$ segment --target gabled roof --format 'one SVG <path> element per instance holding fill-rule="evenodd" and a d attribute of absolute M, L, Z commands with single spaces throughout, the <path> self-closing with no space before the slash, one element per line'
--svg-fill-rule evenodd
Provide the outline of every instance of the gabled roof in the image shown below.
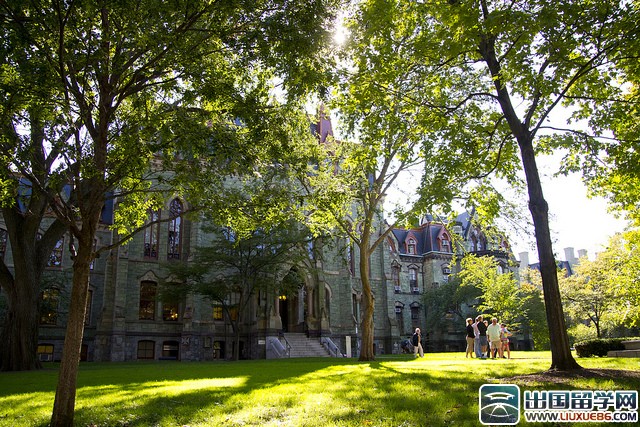
<path fill-rule="evenodd" d="M 395 228 L 391 231 L 398 243 L 398 253 L 407 255 L 406 244 L 410 236 L 416 237 L 416 255 L 422 255 L 434 251 L 439 251 L 438 237 L 445 228 L 443 224 L 429 222 L 418 228 L 407 229 L 399 228 Z"/>

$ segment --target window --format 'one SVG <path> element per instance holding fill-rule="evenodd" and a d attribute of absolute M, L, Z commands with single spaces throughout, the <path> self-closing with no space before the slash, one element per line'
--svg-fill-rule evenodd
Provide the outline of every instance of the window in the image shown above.
<path fill-rule="evenodd" d="M 415 293 L 419 292 L 417 275 L 418 277 L 418 272 L 416 268 L 410 268 L 409 271 L 409 279 L 410 287 L 413 293 Z"/>
<path fill-rule="evenodd" d="M 176 341 L 165 341 L 163 342 L 162 351 L 162 358 L 174 359 L 178 359 L 179 353 L 179 343 Z"/>
<path fill-rule="evenodd" d="M 62 262 L 64 239 L 60 239 L 56 244 L 53 250 L 50 255 L 47 265 L 49 267 L 61 267 Z"/>
<path fill-rule="evenodd" d="M 400 293 L 401 292 L 400 279 L 400 266 L 396 265 L 394 265 L 393 264 L 391 273 L 392 275 L 392 280 L 394 288 L 394 292 L 396 293 Z"/>
<path fill-rule="evenodd" d="M 143 281 L 140 286 L 139 320 L 155 320 L 155 311 L 156 299 L 157 287 L 156 283 L 148 281 Z"/>
<path fill-rule="evenodd" d="M 148 340 L 142 340 L 138 342 L 137 357 L 139 359 L 154 359 L 155 355 L 155 342 Z"/>
<path fill-rule="evenodd" d="M 213 308 L 213 319 L 216 320 L 223 320 L 223 309 L 222 305 L 214 305 Z"/>
<path fill-rule="evenodd" d="M 358 323 L 360 319 L 359 312 L 359 307 L 357 295 L 353 294 L 352 295 L 352 311 L 354 320 Z"/>
<path fill-rule="evenodd" d="M 60 292 L 58 289 L 48 289 L 43 291 L 41 295 L 40 312 L 40 325 L 56 325 L 57 321 L 58 307 Z"/>
<path fill-rule="evenodd" d="M 417 254 L 416 240 L 410 237 L 407 243 L 407 253 L 413 255 Z"/>
<path fill-rule="evenodd" d="M 160 217 L 160 210 L 154 210 L 148 209 L 148 225 L 144 232 L 144 258 L 151 259 L 158 259 L 159 224 L 157 222 Z"/>
<path fill-rule="evenodd" d="M 37 347 L 37 351 L 38 359 L 41 361 L 45 362 L 49 361 L 53 361 L 53 357 L 54 347 L 52 344 L 39 344 Z"/>
<path fill-rule="evenodd" d="M 387 237 L 387 241 L 389 248 L 389 250 L 391 254 L 394 254 L 396 251 L 395 245 L 392 239 L 388 238 Z"/>
<path fill-rule="evenodd" d="M 6 230 L 1 228 L 0 229 L 0 259 L 4 259 L 4 258 L 6 251 L 7 246 L 8 234 Z"/>
<path fill-rule="evenodd" d="M 168 233 L 168 248 L 167 259 L 171 260 L 174 259 L 180 259 L 181 255 L 181 245 L 182 223 L 182 219 L 180 216 L 184 210 L 182 204 L 178 199 L 174 199 L 170 205 L 170 219 Z"/>
<path fill-rule="evenodd" d="M 446 234 L 443 234 L 441 241 L 440 240 L 441 246 L 441 251 L 443 252 L 447 252 L 447 253 L 451 252 L 451 246 L 449 238 Z"/>
<path fill-rule="evenodd" d="M 420 308 L 419 304 L 415 303 L 412 303 L 410 307 L 411 313 L 411 319 L 413 328 L 417 327 L 420 323 Z"/>
<path fill-rule="evenodd" d="M 162 309 L 163 321 L 177 321 L 179 317 L 178 304 L 177 302 L 164 302 Z"/>

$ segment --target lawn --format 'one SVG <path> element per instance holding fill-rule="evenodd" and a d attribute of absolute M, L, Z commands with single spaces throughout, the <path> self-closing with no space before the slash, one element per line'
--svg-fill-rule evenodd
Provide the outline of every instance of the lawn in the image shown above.
<path fill-rule="evenodd" d="M 473 426 L 478 425 L 478 389 L 484 383 L 516 383 L 524 390 L 569 389 L 602 390 L 640 390 L 640 374 L 633 377 L 608 376 L 595 378 L 572 378 L 563 383 L 549 382 L 543 376 L 516 380 L 511 377 L 545 371 L 550 365 L 550 352 L 516 352 L 511 360 L 468 360 L 460 353 L 427 354 L 424 359 L 415 359 L 411 356 L 381 356 L 374 362 L 361 362 L 351 359 L 301 359 L 228 362 L 168 362 L 82 363 L 79 375 L 75 421 L 78 426 L 243 426 Z M 57 364 L 50 364 L 42 371 L 0 373 L 0 426 L 47 426 L 52 408 L 57 375 Z M 584 368 L 639 370 L 638 359 L 595 358 L 577 359 Z"/>

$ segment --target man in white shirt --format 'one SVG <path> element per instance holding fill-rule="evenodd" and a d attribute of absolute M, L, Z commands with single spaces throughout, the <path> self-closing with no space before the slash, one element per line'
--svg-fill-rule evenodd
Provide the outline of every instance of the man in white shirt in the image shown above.
<path fill-rule="evenodd" d="M 496 348 L 499 358 L 503 357 L 501 338 L 500 333 L 501 327 L 498 323 L 495 317 L 491 319 L 491 323 L 487 329 L 487 338 L 491 344 L 491 348 L 490 352 L 493 360 L 497 357 L 493 351 Z"/>

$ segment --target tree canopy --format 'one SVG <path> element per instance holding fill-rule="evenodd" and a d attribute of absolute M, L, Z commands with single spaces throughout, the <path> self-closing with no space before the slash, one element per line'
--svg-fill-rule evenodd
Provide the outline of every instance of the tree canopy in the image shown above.
<path fill-rule="evenodd" d="M 147 207 L 154 206 L 139 192 L 148 190 L 150 183 L 146 175 L 151 160 L 160 153 L 160 163 L 177 179 L 160 189 L 178 191 L 205 174 L 213 184 L 224 175 L 247 170 L 257 154 L 251 150 L 258 136 L 266 131 L 260 118 L 269 115 L 272 83 L 278 77 L 290 99 L 322 85 L 328 61 L 321 53 L 327 46 L 334 2 L 330 0 L 313 0 L 285 3 L 268 1 L 238 2 L 180 1 L 166 3 L 151 1 L 108 2 L 2 2 L 2 129 L 3 184 L 17 172 L 39 186 L 55 216 L 66 225 L 73 240 L 73 282 L 64 353 L 51 425 L 72 425 L 77 365 L 82 337 L 90 262 L 95 255 L 93 243 L 105 197 L 116 193 L 124 206 L 140 206 L 123 217 L 139 221 Z M 36 152 L 46 157 L 44 181 L 32 172 L 43 166 L 29 162 Z M 65 197 L 48 183 L 62 183 L 71 187 L 71 196 Z M 190 192 L 195 204 L 197 191 Z"/>
<path fill-rule="evenodd" d="M 358 67 L 369 70 L 377 78 L 360 90 L 366 94 L 369 87 L 382 87 L 388 94 L 431 109 L 430 120 L 422 122 L 422 132 L 433 132 L 436 143 L 425 146 L 425 153 L 432 153 L 435 145 L 437 156 L 430 156 L 421 188 L 424 201 L 430 202 L 434 188 L 451 198 L 472 178 L 493 176 L 506 179 L 512 186 L 526 183 L 529 199 L 528 205 L 534 225 L 550 333 L 553 369 L 572 369 L 578 367 L 570 352 L 563 315 L 548 220 L 548 205 L 544 198 L 535 155 L 582 141 L 584 133 L 574 120 L 558 126 L 549 121 L 561 107 L 576 108 L 574 119 L 587 118 L 599 99 L 612 99 L 620 90 L 618 65 L 624 61 L 628 52 L 621 41 L 633 38 L 638 28 L 638 13 L 635 3 L 612 1 L 550 2 L 546 0 L 507 1 L 499 0 L 407 2 L 399 3 L 387 0 L 371 0 L 358 3 L 352 14 L 352 26 Z M 472 191 L 470 196 L 479 196 L 485 213 L 496 215 L 501 212 L 501 196 L 483 191 Z"/>

